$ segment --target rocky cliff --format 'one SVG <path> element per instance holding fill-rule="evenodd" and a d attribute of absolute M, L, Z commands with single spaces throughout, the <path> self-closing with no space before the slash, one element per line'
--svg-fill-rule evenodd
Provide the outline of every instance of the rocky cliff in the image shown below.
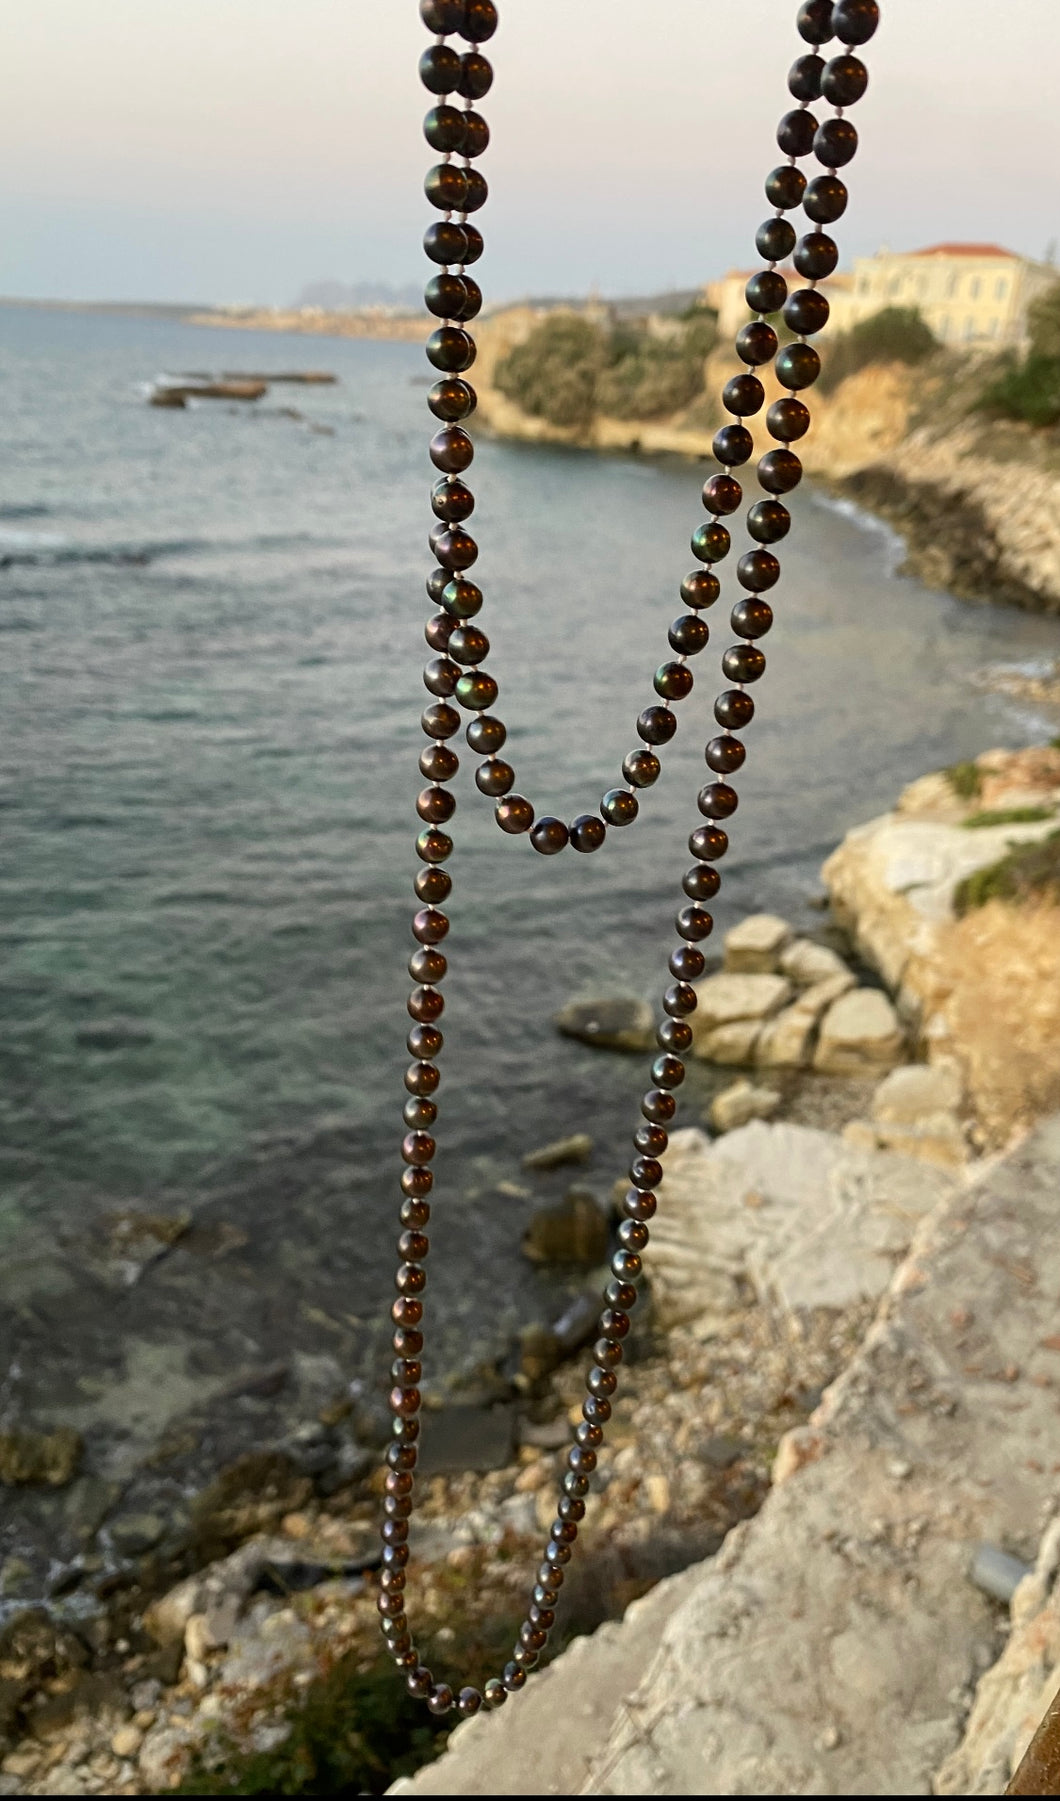
<path fill-rule="evenodd" d="M 943 355 L 927 366 L 870 366 L 845 379 L 833 393 L 812 398 L 813 427 L 798 447 L 810 474 L 852 497 L 895 525 L 907 539 L 907 569 L 928 584 L 973 600 L 1001 601 L 1033 610 L 1060 612 L 1060 455 L 1053 434 L 1022 425 L 991 421 L 970 408 L 979 383 L 974 366 Z M 536 442 L 569 444 L 605 451 L 709 457 L 713 433 L 723 416 L 718 402 L 702 398 L 669 417 L 646 420 L 595 417 L 586 429 L 558 427 L 524 412 L 495 386 L 496 367 L 512 348 L 524 342 L 542 317 L 533 307 L 516 307 L 495 313 L 481 322 L 476 377 L 480 421 L 496 435 Z M 715 352 L 706 362 L 706 396 L 717 396 L 725 380 L 741 367 L 728 352 Z M 780 392 L 766 374 L 767 401 Z M 768 444 L 760 418 L 757 434 Z"/>

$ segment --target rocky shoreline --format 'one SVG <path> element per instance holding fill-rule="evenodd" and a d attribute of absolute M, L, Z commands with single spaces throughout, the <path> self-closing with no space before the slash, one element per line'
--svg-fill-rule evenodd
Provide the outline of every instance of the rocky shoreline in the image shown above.
<path fill-rule="evenodd" d="M 1029 907 L 994 900 L 962 916 L 961 893 L 1017 852 L 1037 852 L 1060 835 L 1060 749 L 992 753 L 909 787 L 893 812 L 851 833 L 824 867 L 836 924 L 809 939 L 771 915 L 752 915 L 726 935 L 723 963 L 700 981 L 694 1055 L 721 1077 L 704 1123 L 673 1134 L 652 1245 L 650 1299 L 623 1380 L 578 1563 L 564 1593 L 563 1639 L 574 1644 L 682 1570 L 713 1557 L 739 1523 L 753 1518 L 812 1443 L 829 1394 L 855 1359 L 914 1237 L 958 1202 L 967 1179 L 1060 1099 L 1060 1002 L 1040 974 L 1060 961 L 1059 913 L 1050 891 Z M 43 1606 L 17 1606 L 17 1573 L 5 1568 L 9 1617 L 0 1637 L 0 1794 L 293 1792 L 322 1785 L 375 1793 L 440 1750 L 445 1733 L 408 1707 L 380 1653 L 376 1607 L 380 1474 L 370 1442 L 339 1470 L 327 1403 L 288 1443 L 241 1458 L 187 1506 L 189 1525 L 170 1538 L 130 1521 L 122 1561 Z M 560 1258 L 594 1272 L 560 1321 L 525 1332 L 510 1374 L 473 1402 L 431 1397 L 412 1578 L 420 1598 L 416 1633 L 430 1657 L 482 1677 L 511 1642 L 582 1389 L 581 1344 L 594 1328 L 595 1265 L 606 1256 L 611 1220 L 597 1197 L 574 1179 L 563 1200 L 542 1204 L 524 1247 L 531 1260 Z M 0 1482 L 59 1494 L 76 1469 L 77 1446 L 0 1434 Z M 602 1050 L 636 1048 L 652 1025 L 642 1002 L 572 1005 L 556 1024 Z M 1021 962 L 1002 971 L 1009 1011 L 964 1004 L 977 970 L 965 937 L 993 919 L 1008 942 L 1023 932 Z M 576 1175 L 589 1141 L 579 1134 L 530 1156 L 531 1167 Z"/>
<path fill-rule="evenodd" d="M 926 367 L 870 366 L 848 377 L 832 392 L 813 395 L 811 429 L 798 448 L 810 476 L 834 493 L 847 496 L 893 525 L 907 541 L 904 569 L 928 585 L 972 601 L 991 601 L 1049 613 L 1060 613 L 1060 457 L 1054 433 L 1010 422 L 989 420 L 973 408 L 977 361 L 941 355 Z M 524 412 L 494 385 L 498 363 L 542 322 L 533 308 L 517 307 L 490 314 L 480 324 L 476 367 L 477 419 L 499 437 L 619 453 L 710 458 L 713 433 L 723 416 L 709 398 L 671 416 L 646 421 L 596 417 L 587 429 L 557 427 Z M 706 360 L 706 396 L 713 396 L 742 367 L 729 352 L 717 351 Z M 762 369 L 767 403 L 781 393 L 771 372 Z M 758 422 L 759 450 L 769 447 Z"/>

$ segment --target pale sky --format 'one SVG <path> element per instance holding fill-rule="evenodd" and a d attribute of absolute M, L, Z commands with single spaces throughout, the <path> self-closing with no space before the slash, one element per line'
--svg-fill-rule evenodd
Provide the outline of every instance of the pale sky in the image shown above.
<path fill-rule="evenodd" d="M 419 240 L 430 217 L 421 182 L 431 157 L 419 129 L 428 100 L 415 71 L 426 37 L 415 0 L 24 0 L 7 0 L 0 54 L 0 294 L 41 297 L 288 302 L 312 279 L 418 281 L 425 267 Z M 494 140 L 481 163 L 492 193 L 478 220 L 488 241 L 480 272 L 488 300 L 547 293 L 643 293 L 698 282 L 754 260 L 753 231 L 765 212 L 760 181 L 777 160 L 774 127 L 786 104 L 785 72 L 801 45 L 792 0 L 500 0 L 502 26 L 487 48 L 498 75 L 483 106 Z M 862 145 L 848 175 L 853 201 L 840 229 L 843 256 L 955 238 L 987 239 L 1039 257 L 1060 229 L 1060 0 L 883 0 L 883 25 L 868 49 L 871 89 L 854 111 Z"/>

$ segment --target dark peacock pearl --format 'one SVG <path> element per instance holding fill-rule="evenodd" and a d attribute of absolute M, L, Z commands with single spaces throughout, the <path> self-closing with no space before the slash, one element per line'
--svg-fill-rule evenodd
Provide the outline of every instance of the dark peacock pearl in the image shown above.
<path fill-rule="evenodd" d="M 835 174 L 825 174 L 811 181 L 804 198 L 803 207 L 808 217 L 816 223 L 829 224 L 839 219 L 845 211 L 848 199 L 848 190 L 842 180 Z"/>
<path fill-rule="evenodd" d="M 847 118 L 835 118 L 826 121 L 819 127 L 814 140 L 813 148 L 815 157 L 827 170 L 833 170 L 848 163 L 856 153 L 858 138 L 857 130 Z"/>
<path fill-rule="evenodd" d="M 789 492 L 797 486 L 802 476 L 802 465 L 800 459 L 790 450 L 774 450 L 766 453 L 760 460 L 757 472 L 760 485 L 770 493 L 781 494 Z"/>
<path fill-rule="evenodd" d="M 477 398 L 474 390 L 467 382 L 450 377 L 435 383 L 428 395 L 428 406 L 435 416 L 447 421 L 458 421 L 464 419 L 474 410 Z"/>
<path fill-rule="evenodd" d="M 837 107 L 846 107 L 854 104 L 863 97 L 868 85 L 868 73 L 866 65 L 857 57 L 850 53 L 838 55 L 829 61 L 822 77 L 822 93 L 829 103 Z"/>
<path fill-rule="evenodd" d="M 752 311 L 762 314 L 774 314 L 783 306 L 788 290 L 785 278 L 777 270 L 762 270 L 750 277 L 745 288 L 745 298 Z"/>
<path fill-rule="evenodd" d="M 797 29 L 805 41 L 815 45 L 826 43 L 835 35 L 832 0 L 804 0 L 797 15 Z"/>
<path fill-rule="evenodd" d="M 821 361 L 818 351 L 810 344 L 794 343 L 784 347 L 778 356 L 776 365 L 777 377 L 784 387 L 795 390 L 801 390 L 813 384 L 820 374 Z"/>
<path fill-rule="evenodd" d="M 827 278 L 834 270 L 838 261 L 838 246 L 828 234 L 821 232 L 814 232 L 805 235 L 797 244 L 793 258 L 794 265 L 799 274 L 808 280 L 819 280 Z"/>
<path fill-rule="evenodd" d="M 833 13 L 833 26 L 835 34 L 846 44 L 863 44 L 873 36 L 879 24 L 880 10 L 876 0 L 837 0 Z"/>
<path fill-rule="evenodd" d="M 788 328 L 797 335 L 811 335 L 821 330 L 827 322 L 830 311 L 830 305 L 825 295 L 814 289 L 800 289 L 790 294 L 783 310 L 784 321 Z"/>
<path fill-rule="evenodd" d="M 825 65 L 824 60 L 813 52 L 799 57 L 791 67 L 788 74 L 787 82 L 789 93 L 796 99 L 802 102 L 812 103 L 820 97 L 821 89 L 821 78 Z"/>
<path fill-rule="evenodd" d="M 743 495 L 741 484 L 734 478 L 728 475 L 718 474 L 709 478 L 704 485 L 702 492 L 703 505 L 708 512 L 718 515 L 728 515 L 736 511 L 741 503 Z"/>
<path fill-rule="evenodd" d="M 779 147 L 786 156 L 803 157 L 810 153 L 818 123 L 812 113 L 800 107 L 784 115 L 777 128 L 776 140 Z"/>
<path fill-rule="evenodd" d="M 747 525 L 750 535 L 760 543 L 767 544 L 779 541 L 785 537 L 790 529 L 791 517 L 787 508 L 777 500 L 758 501 L 748 512 Z"/>
<path fill-rule="evenodd" d="M 809 428 L 811 420 L 809 411 L 805 404 L 793 397 L 785 396 L 773 403 L 767 412 L 767 427 L 772 436 L 786 443 L 797 440 L 803 436 Z"/>
<path fill-rule="evenodd" d="M 720 593 L 720 583 L 717 576 L 710 569 L 701 569 L 691 573 L 682 580 L 680 591 L 681 598 L 687 606 L 701 609 L 713 605 Z"/>
<path fill-rule="evenodd" d="M 788 220 L 781 218 L 772 218 L 763 222 L 756 232 L 755 245 L 759 254 L 769 262 L 780 262 L 791 254 L 795 244 L 797 235 L 794 227 Z M 809 116 L 801 113 L 794 116 L 801 117 Z"/>
<path fill-rule="evenodd" d="M 737 353 L 744 362 L 756 366 L 768 363 L 776 353 L 778 342 L 775 330 L 762 318 L 749 322 L 741 328 L 737 336 L 735 345 Z"/>
<path fill-rule="evenodd" d="M 766 197 L 770 205 L 785 210 L 791 210 L 800 205 L 806 186 L 807 178 L 801 170 L 790 164 L 786 164 L 774 169 L 766 179 L 765 188 Z"/>

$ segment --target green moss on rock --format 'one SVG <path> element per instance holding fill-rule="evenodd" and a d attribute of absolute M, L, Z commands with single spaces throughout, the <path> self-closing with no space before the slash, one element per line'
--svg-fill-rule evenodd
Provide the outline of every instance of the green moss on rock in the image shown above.
<path fill-rule="evenodd" d="M 960 916 L 995 899 L 1015 904 L 1024 903 L 1032 899 L 1060 901 L 1060 830 L 1033 844 L 1014 847 L 1006 856 L 988 867 L 975 871 L 959 884 L 954 897 L 955 910 Z"/>

